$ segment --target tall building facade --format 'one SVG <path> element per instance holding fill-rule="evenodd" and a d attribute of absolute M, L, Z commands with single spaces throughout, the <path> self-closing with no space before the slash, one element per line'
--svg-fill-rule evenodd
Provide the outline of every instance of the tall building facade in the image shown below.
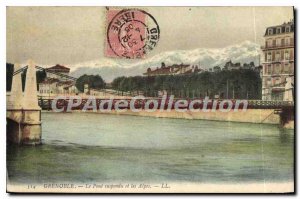
<path fill-rule="evenodd" d="M 294 20 L 277 26 L 267 27 L 264 37 L 265 39 L 265 44 L 262 48 L 263 54 L 263 60 L 264 60 L 262 64 L 263 68 L 262 83 L 262 100 L 268 100 L 291 101 L 294 99 L 288 99 L 284 96 L 287 96 L 285 92 L 290 92 L 290 89 L 287 89 L 287 83 L 290 82 L 294 83 Z"/>

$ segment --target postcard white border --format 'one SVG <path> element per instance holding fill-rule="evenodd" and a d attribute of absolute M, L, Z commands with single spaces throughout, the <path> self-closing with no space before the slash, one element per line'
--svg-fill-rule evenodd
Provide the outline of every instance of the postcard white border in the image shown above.
<path fill-rule="evenodd" d="M 5 108 L 6 100 L 6 88 L 5 81 L 6 77 L 5 73 L 6 55 L 6 6 L 134 6 L 204 6 L 295 6 L 296 9 L 299 9 L 300 1 L 292 0 L 274 0 L 270 1 L 254 0 L 249 1 L 231 0 L 200 0 L 169 1 L 153 0 L 149 1 L 143 0 L 138 1 L 134 0 L 111 0 L 107 1 L 93 0 L 53 0 L 43 0 L 39 1 L 33 0 L 5 0 L 0 2 L 0 13 L 1 19 L 0 26 L 1 42 L 0 40 L 1 47 L 0 51 L 2 56 L 0 56 L 1 63 L 3 67 L 0 67 L 0 72 L 1 78 L 5 83 L 0 84 L 0 88 L 2 96 L 0 99 L 0 107 L 4 107 L 0 110 L 1 121 L 0 125 L 2 128 L 0 150 L 1 163 L 0 184 L 0 198 L 17 197 L 6 193 L 6 140 L 5 136 L 6 116 Z M 297 92 L 299 95 L 299 69 L 297 69 L 296 77 L 297 81 Z M 63 198 L 63 195 L 47 195 L 46 198 Z M 83 195 L 76 196 L 82 198 L 86 198 L 89 196 Z M 262 198 L 265 196 L 253 196 L 255 195 L 249 197 Z M 299 183 L 296 182 L 297 189 L 299 192 Z M 296 66 L 299 66 L 299 62 L 296 58 Z M 211 198 L 218 198 L 223 196 L 216 196 L 216 195 Z M 297 137 L 297 143 L 299 143 L 299 134 Z M 298 20 L 296 20 L 296 27 L 298 27 Z M 298 46 L 299 42 L 298 38 L 296 45 Z M 299 105 L 297 108 L 297 112 L 299 112 Z M 297 117 L 297 124 L 300 117 Z M 298 95 L 296 98 L 298 104 Z M 101 197 L 110 197 L 106 195 Z M 124 198 L 131 197 L 127 195 Z M 34 198 L 42 197 L 41 195 Z M 145 196 L 137 196 L 140 197 L 147 197 Z M 299 170 L 299 163 L 297 168 Z M 26 197 L 32 197 L 31 195 Z M 158 196 L 159 198 L 164 196 Z M 180 197 L 186 197 L 185 195 Z M 298 152 L 296 152 L 297 156 Z"/>

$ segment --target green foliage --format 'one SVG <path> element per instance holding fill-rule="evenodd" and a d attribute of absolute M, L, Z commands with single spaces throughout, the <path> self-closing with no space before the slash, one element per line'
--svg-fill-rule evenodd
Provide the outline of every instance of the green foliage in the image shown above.
<path fill-rule="evenodd" d="M 100 89 L 101 89 L 105 88 L 105 83 L 101 76 L 97 75 L 87 75 L 85 74 L 81 76 L 77 79 L 75 86 L 76 84 L 77 89 L 82 92 L 84 91 L 84 84 L 88 84 L 89 86 L 89 88 Z"/>
<path fill-rule="evenodd" d="M 118 77 L 113 80 L 112 87 L 116 90 L 129 92 L 142 91 L 145 96 L 157 96 L 157 91 L 166 90 L 170 94 L 175 95 L 175 97 L 185 97 L 192 98 L 208 96 L 212 98 L 216 95 L 218 95 L 222 98 L 226 98 L 255 99 L 261 99 L 261 79 L 258 72 L 251 70 L 243 70 L 226 71 L 214 72 L 215 73 L 206 72 L 198 74 L 181 75 L 151 76 Z M 228 97 L 227 94 L 227 86 L 228 88 Z"/>

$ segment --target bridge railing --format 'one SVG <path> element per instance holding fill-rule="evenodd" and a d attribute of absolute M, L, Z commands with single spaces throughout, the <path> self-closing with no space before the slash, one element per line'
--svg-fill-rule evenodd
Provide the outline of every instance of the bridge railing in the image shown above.
<path fill-rule="evenodd" d="M 272 101 L 256 100 L 248 100 L 248 108 L 261 108 L 270 109 L 277 108 L 290 107 L 294 107 L 294 102 L 292 101 Z"/>
<path fill-rule="evenodd" d="M 284 101 L 272 101 L 252 100 L 248 100 L 240 101 L 237 105 L 237 100 L 230 100 L 232 103 L 232 109 L 236 108 L 240 109 L 244 109 L 245 102 L 247 102 L 247 109 L 273 109 L 290 108 L 294 108 L 294 102 Z M 202 103 L 196 103 L 192 106 L 196 109 L 198 108 L 202 109 L 205 106 L 209 109 L 213 108 L 214 104 L 216 104 L 216 109 L 219 109 L 220 103 L 224 100 L 214 100 L 210 101 L 205 105 L 202 98 Z M 45 110 L 52 110 L 52 105 L 53 99 L 46 99 L 40 98 L 39 103 L 40 107 Z M 62 108 L 67 109 L 70 99 L 66 98 L 67 99 L 61 99 L 57 100 L 55 106 L 60 109 Z M 137 108 L 144 108 L 146 103 L 148 99 L 138 99 L 140 100 L 135 100 L 134 107 Z M 88 99 L 81 99 L 81 103 L 77 106 L 72 108 L 72 110 L 82 110 L 86 103 L 87 103 Z M 104 99 L 107 103 L 107 98 L 103 99 L 96 99 L 97 109 L 99 109 L 101 103 Z M 176 101 L 183 99 L 174 99 L 171 103 L 170 109 L 174 109 Z M 150 98 L 158 101 L 158 107 L 161 107 L 162 102 L 162 98 Z M 121 99 L 113 99 L 111 108 L 114 109 L 116 102 Z M 167 98 L 164 104 L 164 109 L 167 109 L 169 105 L 169 101 Z M 126 99 L 122 98 L 122 100 L 128 101 L 128 107 L 124 108 L 130 108 L 130 101 L 133 99 Z M 222 107 L 226 109 L 229 105 L 228 103 L 224 103 Z M 77 99 L 72 99 L 73 103 L 77 103 Z M 150 104 L 149 108 L 153 108 L 154 104 Z M 187 100 L 189 104 L 193 100 Z M 107 107 L 106 105 L 102 108 L 106 109 Z"/>

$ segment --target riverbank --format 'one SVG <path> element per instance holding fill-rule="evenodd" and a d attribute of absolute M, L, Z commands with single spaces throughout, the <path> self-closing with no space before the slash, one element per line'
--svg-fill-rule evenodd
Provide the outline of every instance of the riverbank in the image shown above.
<path fill-rule="evenodd" d="M 87 111 L 87 112 L 103 114 L 124 115 L 140 116 L 145 117 L 168 118 L 184 119 L 201 120 L 221 121 L 234 122 L 252 123 L 261 124 L 275 124 L 280 125 L 281 123 L 280 119 L 280 115 L 276 113 L 275 109 L 248 109 L 244 111 L 242 110 L 235 111 L 231 110 L 228 112 L 222 112 L 218 110 L 214 111 L 204 112 L 201 111 L 197 112 L 193 112 L 188 110 L 184 112 L 179 112 L 173 109 L 173 110 L 164 111 L 158 110 L 151 112 L 142 110 L 138 112 L 134 112 L 130 110 L 125 110 L 119 111 L 113 110 L 105 112 L 97 111 L 99 112 Z M 294 129 L 294 121 L 290 121 L 282 127 L 289 129 Z M 81 112 L 81 110 L 74 110 L 71 112 Z M 47 112 L 49 111 L 44 111 Z"/>

